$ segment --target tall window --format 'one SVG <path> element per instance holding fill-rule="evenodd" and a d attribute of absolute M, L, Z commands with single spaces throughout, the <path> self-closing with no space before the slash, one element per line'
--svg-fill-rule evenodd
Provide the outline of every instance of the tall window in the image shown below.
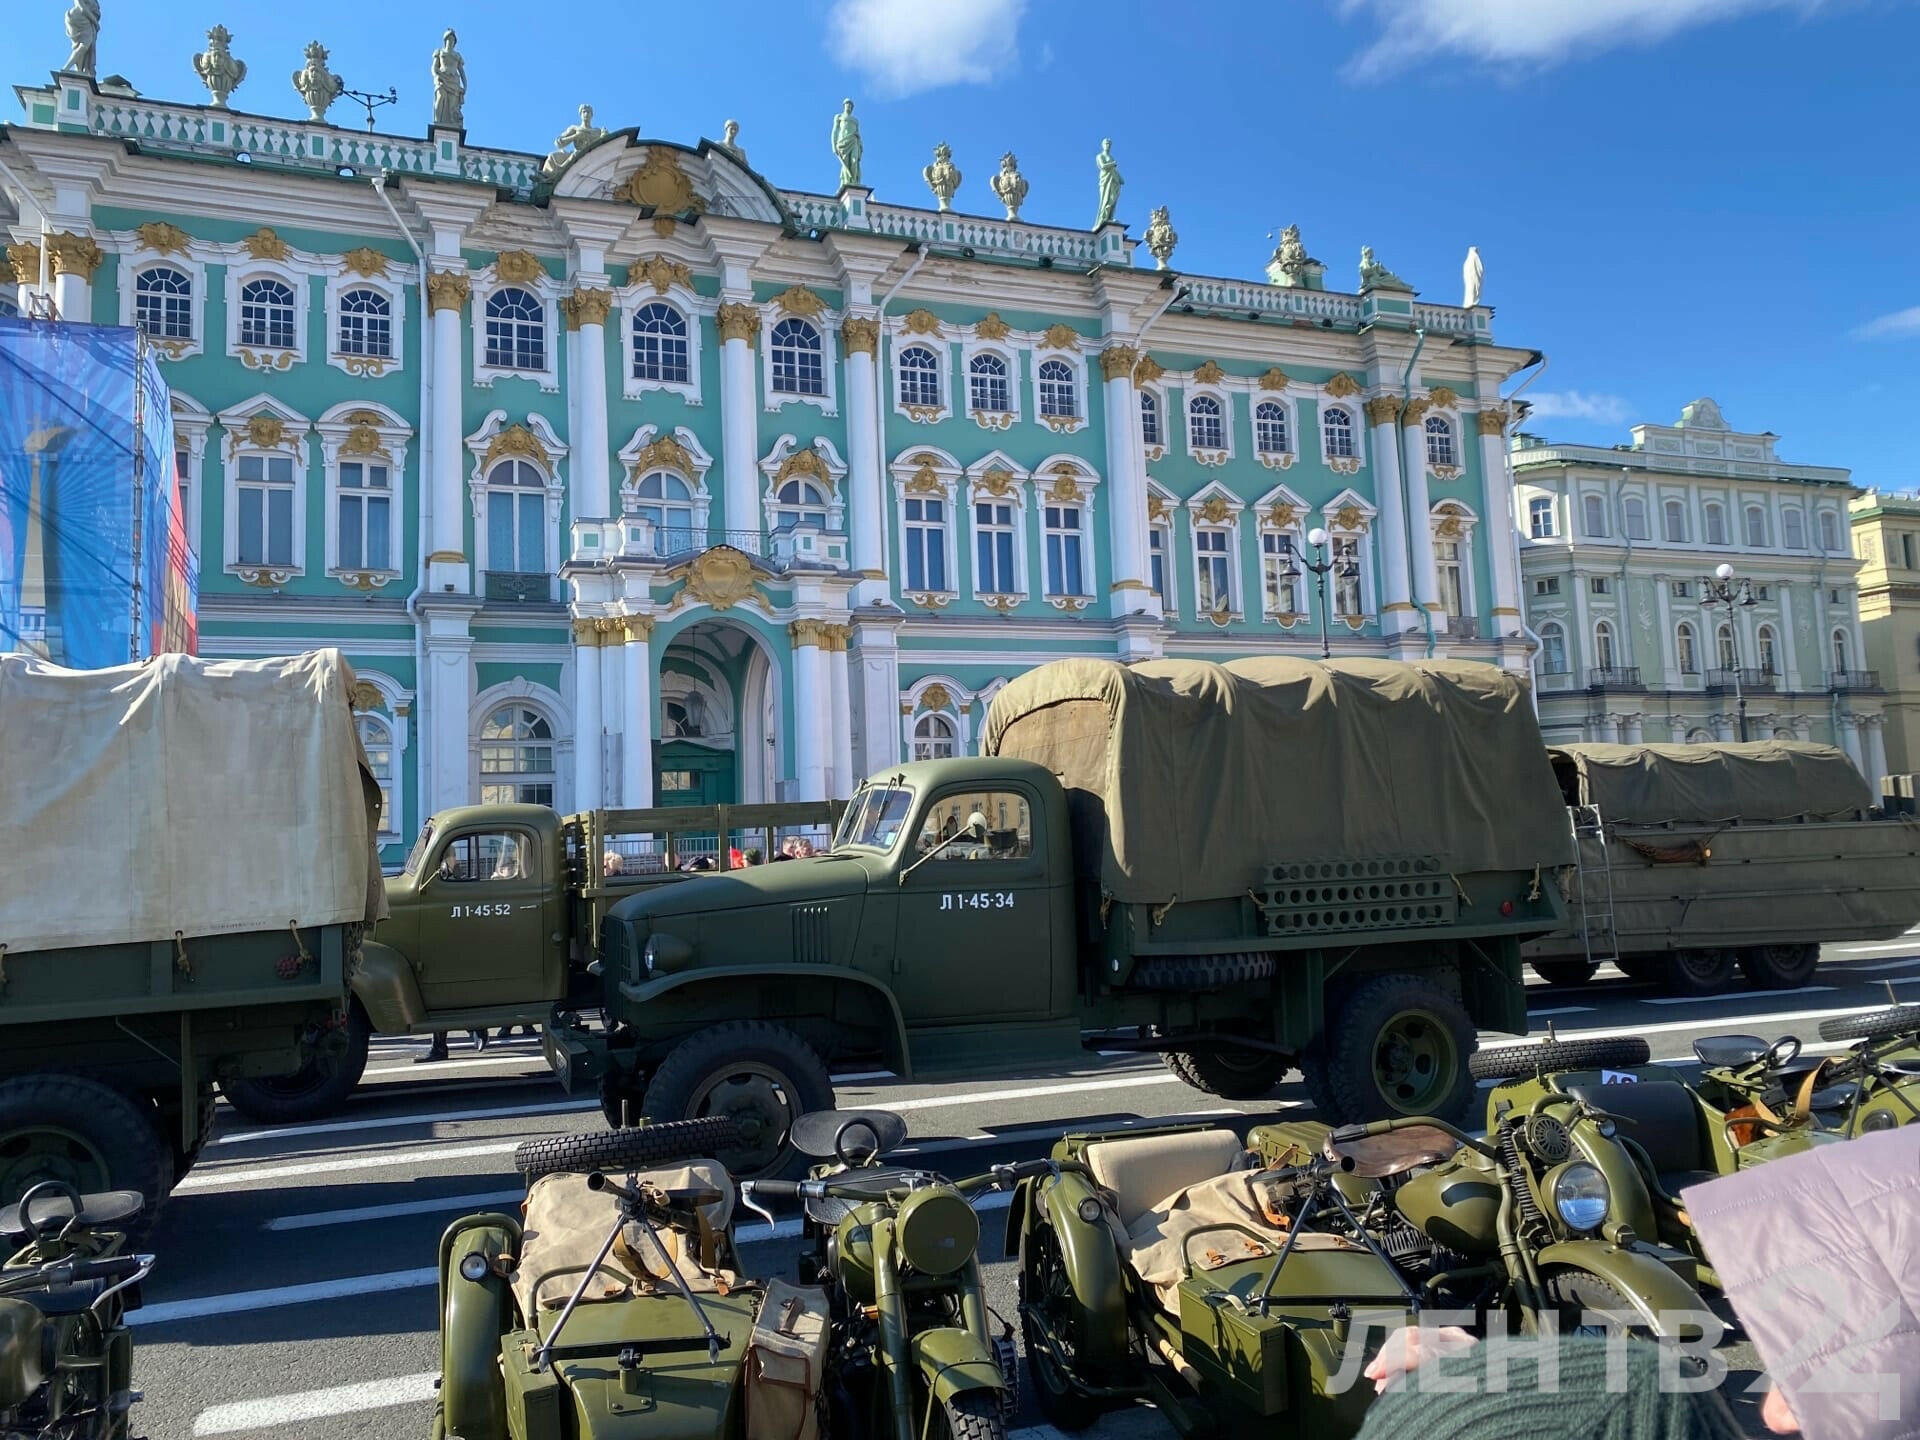
<path fill-rule="evenodd" d="M 1677 668 L 1682 675 L 1693 675 L 1697 673 L 1697 661 L 1695 633 L 1691 625 L 1683 622 L 1676 629 L 1676 648 Z"/>
<path fill-rule="evenodd" d="M 1298 567 L 1294 565 L 1294 538 L 1292 533 L 1268 530 L 1261 533 L 1263 585 L 1267 613 L 1277 615 L 1293 615 L 1299 612 L 1297 584 L 1299 580 Z"/>
<path fill-rule="evenodd" d="M 772 388 L 775 393 L 808 396 L 825 396 L 825 374 L 823 345 L 819 331 L 806 321 L 793 316 L 780 321 L 773 329 L 770 341 L 772 369 Z"/>
<path fill-rule="evenodd" d="M 635 485 L 626 503 L 627 514 L 652 522 L 655 533 L 655 554 L 661 556 L 683 554 L 697 548 L 703 537 L 695 535 L 693 495 L 691 488 L 681 477 L 664 471 L 657 471 L 646 475 Z"/>
<path fill-rule="evenodd" d="M 1430 467 L 1458 467 L 1458 457 L 1453 426 L 1444 416 L 1431 415 L 1427 417 L 1424 424 L 1427 462 Z"/>
<path fill-rule="evenodd" d="M 344 460 L 339 464 L 336 489 L 338 568 L 345 570 L 387 571 L 393 569 L 390 536 L 391 485 L 388 465 Z"/>
<path fill-rule="evenodd" d="M 1717 632 L 1717 647 L 1719 658 L 1719 667 L 1723 670 L 1731 670 L 1736 668 L 1736 651 L 1733 632 L 1729 626 L 1722 624 Z"/>
<path fill-rule="evenodd" d="M 1329 406 L 1322 411 L 1323 441 L 1327 455 L 1331 458 L 1355 458 L 1354 423 L 1352 412 L 1341 406 Z"/>
<path fill-rule="evenodd" d="M 1163 444 L 1160 411 L 1157 397 L 1153 393 L 1142 390 L 1139 395 L 1143 445 L 1158 446 Z"/>
<path fill-rule="evenodd" d="M 379 787 L 381 799 L 377 830 L 382 833 L 393 833 L 396 828 L 392 815 L 392 800 L 394 749 L 391 730 L 382 718 L 364 713 L 356 716 L 356 727 L 371 770 Z"/>
<path fill-rule="evenodd" d="M 1530 500 L 1528 508 L 1530 537 L 1534 539 L 1552 538 L 1555 534 L 1554 501 L 1549 497 L 1537 497 Z"/>
<path fill-rule="evenodd" d="M 1364 614 L 1360 565 L 1360 537 L 1335 537 L 1332 545 L 1333 559 L 1337 567 L 1334 576 L 1335 613 L 1340 616 L 1357 618 Z"/>
<path fill-rule="evenodd" d="M 1832 637 L 1832 653 L 1835 673 L 1844 675 L 1850 671 L 1850 644 L 1848 634 L 1842 630 L 1835 630 Z"/>
<path fill-rule="evenodd" d="M 956 754 L 956 739 L 952 722 L 942 714 L 930 712 L 918 718 L 914 728 L 912 759 L 925 760 L 951 758 Z"/>
<path fill-rule="evenodd" d="M 245 282 L 240 289 L 240 312 L 239 343 L 246 347 L 290 349 L 295 347 L 295 295 L 292 287 L 277 279 L 261 278 Z"/>
<path fill-rule="evenodd" d="M 648 302 L 635 312 L 632 330 L 632 377 L 637 380 L 674 384 L 691 384 L 687 320 L 675 307 L 662 302 Z"/>
<path fill-rule="evenodd" d="M 194 508 L 198 498 L 194 493 L 191 478 L 191 451 L 183 445 L 175 450 L 174 459 L 175 491 L 189 541 L 196 531 L 196 518 Z"/>
<path fill-rule="evenodd" d="M 976 542 L 976 590 L 984 594 L 1012 594 L 1021 592 L 1015 570 L 1013 507 L 1006 503 L 984 501 L 975 503 L 974 523 Z"/>
<path fill-rule="evenodd" d="M 367 287 L 356 287 L 345 292 L 340 296 L 337 350 L 340 355 L 385 358 L 392 358 L 391 308 L 387 297 L 378 291 Z"/>
<path fill-rule="evenodd" d="M 1750 505 L 1745 508 L 1745 539 L 1748 547 L 1759 548 L 1767 546 L 1768 536 L 1765 509 L 1758 505 Z"/>
<path fill-rule="evenodd" d="M 1615 668 L 1615 654 L 1613 629 L 1610 623 L 1603 620 L 1595 625 L 1594 636 L 1596 665 L 1603 670 L 1611 670 Z"/>
<path fill-rule="evenodd" d="M 1198 394 L 1188 401 L 1188 423 L 1190 444 L 1197 449 L 1220 450 L 1226 448 L 1221 402 L 1211 396 Z"/>
<path fill-rule="evenodd" d="M 1833 511 L 1821 510 L 1818 516 L 1818 531 L 1821 550 L 1826 553 L 1835 553 L 1840 549 L 1837 520 Z"/>
<path fill-rule="evenodd" d="M 1460 540 L 1454 539 L 1437 539 L 1434 543 L 1437 576 L 1441 600 L 1448 615 L 1458 617 L 1466 614 L 1464 574 Z"/>
<path fill-rule="evenodd" d="M 1072 418 L 1078 414 L 1074 368 L 1066 362 L 1056 358 L 1041 362 L 1036 372 L 1038 395 L 1038 410 L 1041 417 Z"/>
<path fill-rule="evenodd" d="M 1076 505 L 1049 505 L 1043 507 L 1046 575 L 1046 594 L 1058 596 L 1079 596 L 1087 593 L 1083 581 L 1083 508 Z"/>
<path fill-rule="evenodd" d="M 1169 537 L 1168 527 L 1161 525 L 1150 525 L 1149 533 L 1150 584 L 1152 591 L 1162 599 L 1163 605 L 1169 600 L 1166 582 L 1166 561 Z"/>
<path fill-rule="evenodd" d="M 1646 541 L 1651 538 L 1645 501 L 1637 496 L 1629 496 L 1624 499 L 1622 508 L 1625 532 L 1628 539 L 1636 541 Z"/>
<path fill-rule="evenodd" d="M 903 406 L 936 408 L 940 406 L 939 361 L 933 350 L 918 345 L 908 347 L 899 354 L 898 362 L 900 402 Z"/>
<path fill-rule="evenodd" d="M 192 279 L 186 272 L 171 266 L 155 266 L 142 270 L 135 279 L 134 322 L 140 331 L 151 338 L 192 340 Z"/>
<path fill-rule="evenodd" d="M 1768 626 L 1760 626 L 1757 636 L 1759 667 L 1762 673 L 1770 676 L 1777 673 L 1776 660 L 1776 644 L 1773 630 Z"/>
<path fill-rule="evenodd" d="M 489 294 L 484 307 L 485 364 L 492 367 L 536 371 L 544 370 L 546 342 L 544 306 L 536 294 L 521 287 L 506 287 Z"/>
<path fill-rule="evenodd" d="M 937 498 L 908 497 L 903 504 L 906 529 L 906 589 L 913 591 L 944 591 L 949 588 L 945 571 L 946 549 L 946 525 L 945 502 Z"/>
<path fill-rule="evenodd" d="M 486 509 L 488 529 L 488 571 L 496 573 L 543 574 L 547 572 L 545 511 L 546 499 L 545 480 L 539 470 L 527 462 L 508 459 L 495 464 L 486 481 Z"/>
<path fill-rule="evenodd" d="M 1663 506 L 1663 538 L 1670 543 L 1685 543 L 1688 537 L 1688 529 L 1685 503 L 1678 499 L 1667 499 Z"/>
<path fill-rule="evenodd" d="M 515 704 L 496 709 L 484 720 L 480 736 L 480 804 L 526 804 L 554 805 L 554 739 L 551 724 L 542 714 L 528 707 Z"/>
<path fill-rule="evenodd" d="M 775 530 L 785 530 L 804 525 L 824 530 L 828 522 L 828 500 L 822 488 L 812 481 L 796 478 L 786 481 L 776 493 L 773 520 Z"/>
<path fill-rule="evenodd" d="M 1727 536 L 1724 507 L 1717 502 L 1707 502 L 1703 509 L 1705 540 L 1709 545 L 1726 545 Z"/>
<path fill-rule="evenodd" d="M 238 528 L 236 554 L 238 564 L 288 568 L 295 564 L 293 549 L 294 463 L 291 457 L 280 454 L 242 454 L 237 458 L 236 479 Z"/>
<path fill-rule="evenodd" d="M 1558 622 L 1547 622 L 1540 627 L 1539 634 L 1542 646 L 1540 661 L 1540 673 L 1555 675 L 1566 674 L 1568 666 L 1564 628 Z"/>
<path fill-rule="evenodd" d="M 1230 546 L 1230 532 L 1225 529 L 1195 527 L 1194 534 L 1196 569 L 1196 607 L 1204 615 L 1232 609 Z"/>
<path fill-rule="evenodd" d="M 1284 455 L 1292 451 L 1286 407 L 1278 402 L 1266 401 L 1256 405 L 1254 412 L 1254 432 L 1257 452 L 1262 455 Z"/>
<path fill-rule="evenodd" d="M 974 356 L 969 363 L 969 396 L 971 408 L 978 412 L 997 414 L 1011 413 L 1012 408 L 1008 364 L 1000 355 L 982 354 Z"/>
<path fill-rule="evenodd" d="M 1804 513 L 1799 507 L 1787 507 L 1782 514 L 1782 543 L 1785 548 L 1796 550 L 1806 549 L 1806 535 Z"/>
<path fill-rule="evenodd" d="M 1591 538 L 1605 538 L 1608 534 L 1605 500 L 1601 495 L 1589 493 L 1583 497 L 1582 509 L 1585 534 Z"/>

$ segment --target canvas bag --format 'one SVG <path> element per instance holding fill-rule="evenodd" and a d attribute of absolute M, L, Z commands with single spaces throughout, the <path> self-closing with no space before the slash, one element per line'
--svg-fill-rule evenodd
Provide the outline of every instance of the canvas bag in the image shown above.
<path fill-rule="evenodd" d="M 829 1305 L 824 1288 L 794 1286 L 776 1278 L 765 1281 L 766 1294 L 749 1342 L 745 1366 L 745 1440 L 818 1440 L 819 1426 L 816 1398 L 821 1385 L 831 1337 Z"/>

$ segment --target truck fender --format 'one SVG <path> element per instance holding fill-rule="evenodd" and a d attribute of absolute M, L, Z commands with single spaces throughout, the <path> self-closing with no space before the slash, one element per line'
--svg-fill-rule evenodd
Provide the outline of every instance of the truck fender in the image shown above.
<path fill-rule="evenodd" d="M 1123 1262 L 1098 1193 L 1089 1177 L 1069 1172 L 1046 1184 L 1030 1197 L 1020 1251 L 1023 1275 L 1027 1275 L 1032 1236 L 1044 1227 L 1051 1230 L 1074 1295 L 1078 1335 L 1075 1355 L 1091 1374 L 1113 1373 L 1124 1365 L 1128 1355 L 1128 1321 Z M 1089 1198 L 1102 1206 L 1102 1217 L 1092 1222 L 1081 1219 L 1079 1208 Z"/>
<path fill-rule="evenodd" d="M 1599 1279 L 1623 1297 L 1653 1336 L 1694 1340 L 1704 1326 L 1708 1339 L 1716 1339 L 1725 1327 L 1696 1289 L 1653 1253 L 1639 1249 L 1625 1249 L 1599 1239 L 1579 1239 L 1545 1246 L 1535 1258 L 1542 1276 L 1555 1269 L 1580 1271 Z"/>
<path fill-rule="evenodd" d="M 351 989 L 360 1000 L 376 1034 L 409 1034 L 426 1021 L 427 1010 L 411 965 L 399 951 L 374 941 L 366 941 L 361 948 L 361 957 L 350 977 Z"/>
<path fill-rule="evenodd" d="M 492 1213 L 467 1216 L 451 1225 L 441 1239 L 439 1279 L 442 1360 L 440 1398 L 446 1433 L 467 1440 L 508 1440 L 504 1382 L 500 1362 L 501 1337 L 508 1331 L 511 1301 L 507 1282 L 491 1263 L 496 1257 L 518 1255 L 521 1227 L 509 1216 Z M 490 1262 L 488 1273 L 477 1282 L 462 1278 L 458 1268 L 465 1255 L 486 1254 Z"/>
<path fill-rule="evenodd" d="M 936 1401 L 945 1402 L 957 1394 L 972 1391 L 1002 1391 L 1007 1387 L 1004 1374 L 992 1349 L 969 1331 L 958 1327 L 944 1326 L 925 1330 L 913 1336 L 910 1343 L 913 1363 Z"/>
<path fill-rule="evenodd" d="M 911 1059 L 904 1020 L 896 998 L 888 987 L 865 973 L 820 965 L 755 965 L 691 970 L 669 974 L 642 983 L 622 982 L 618 987 L 623 1000 L 640 1008 L 662 999 L 700 987 L 731 988 L 750 978 L 776 977 L 857 990 L 878 1004 L 887 1020 L 883 1056 L 891 1070 L 903 1080 L 912 1080 Z M 767 1015 L 755 1017 L 778 1023 L 782 1016 Z"/>

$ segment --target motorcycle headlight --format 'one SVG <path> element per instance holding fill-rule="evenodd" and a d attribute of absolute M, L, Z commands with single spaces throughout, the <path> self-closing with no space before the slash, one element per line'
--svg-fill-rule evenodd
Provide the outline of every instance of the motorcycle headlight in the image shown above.
<path fill-rule="evenodd" d="M 1899 1121 L 1896 1115 L 1888 1110 L 1878 1110 L 1869 1114 L 1862 1120 L 1860 1128 L 1863 1133 L 1873 1133 L 1891 1130 L 1898 1127 Z"/>
<path fill-rule="evenodd" d="M 1574 1231 L 1584 1233 L 1595 1231 L 1605 1221 L 1610 1205 L 1610 1191 L 1605 1177 L 1597 1167 L 1584 1161 L 1575 1161 L 1561 1170 L 1553 1186 L 1553 1204 L 1561 1219 Z"/>

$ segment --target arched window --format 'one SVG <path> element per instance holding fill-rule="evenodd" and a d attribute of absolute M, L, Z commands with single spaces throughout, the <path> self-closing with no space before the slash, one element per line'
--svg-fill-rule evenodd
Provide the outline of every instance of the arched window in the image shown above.
<path fill-rule="evenodd" d="M 346 291 L 340 297 L 337 348 L 340 355 L 385 358 L 392 358 L 391 308 L 387 296 L 369 287 L 357 287 Z"/>
<path fill-rule="evenodd" d="M 1589 493 L 1583 497 L 1582 506 L 1585 533 L 1590 538 L 1605 538 L 1608 534 L 1605 499 L 1601 495 Z"/>
<path fill-rule="evenodd" d="M 1690 624 L 1683 622 L 1676 629 L 1676 650 L 1677 670 L 1683 675 L 1693 675 L 1697 673 L 1697 652 L 1695 631 Z"/>
<path fill-rule="evenodd" d="M 1429 415 L 1424 422 L 1427 462 L 1429 466 L 1458 467 L 1458 457 L 1453 427 L 1450 421 L 1443 416 Z"/>
<path fill-rule="evenodd" d="M 1806 534 L 1804 513 L 1799 507 L 1788 507 L 1782 511 L 1782 543 L 1784 548 L 1795 550 L 1802 550 L 1806 548 Z"/>
<path fill-rule="evenodd" d="M 999 415 L 1011 413 L 1012 407 L 1007 361 L 997 354 L 979 354 L 969 361 L 969 394 L 970 406 L 974 411 Z"/>
<path fill-rule="evenodd" d="M 544 574 L 548 571 L 546 552 L 546 481 L 539 469 L 527 462 L 508 458 L 495 465 L 486 478 L 486 516 L 488 528 L 488 572 L 495 573 Z"/>
<path fill-rule="evenodd" d="M 1158 446 L 1163 444 L 1158 398 L 1153 393 L 1143 390 L 1139 396 L 1143 445 Z"/>
<path fill-rule="evenodd" d="M 245 282 L 240 289 L 239 344 L 246 347 L 288 349 L 295 347 L 295 293 L 291 287 L 278 279 L 260 278 Z"/>
<path fill-rule="evenodd" d="M 1290 453 L 1292 448 L 1286 407 L 1278 402 L 1266 401 L 1256 405 L 1254 412 L 1254 428 L 1257 453 L 1263 455 L 1282 455 Z"/>
<path fill-rule="evenodd" d="M 494 710 L 483 723 L 479 738 L 480 804 L 525 804 L 554 805 L 555 750 L 552 726 L 545 716 L 531 707 L 515 703 Z"/>
<path fill-rule="evenodd" d="M 827 499 L 820 487 L 811 481 L 795 478 L 787 481 L 776 493 L 773 514 L 775 530 L 786 530 L 801 524 L 825 530 L 827 524 Z"/>
<path fill-rule="evenodd" d="M 1041 362 L 1036 373 L 1038 394 L 1038 412 L 1042 417 L 1073 418 L 1078 414 L 1074 368 L 1065 361 L 1052 359 Z"/>
<path fill-rule="evenodd" d="M 1195 395 L 1188 401 L 1188 420 L 1190 444 L 1196 449 L 1221 450 L 1226 448 L 1221 403 L 1211 395 Z"/>
<path fill-rule="evenodd" d="M 1850 670 L 1850 643 L 1848 633 L 1843 630 L 1834 630 L 1832 637 L 1832 651 L 1834 668 L 1836 675 L 1846 675 Z"/>
<path fill-rule="evenodd" d="M 1603 670 L 1611 670 L 1615 668 L 1615 653 L 1614 634 L 1610 622 L 1602 620 L 1596 623 L 1594 630 L 1594 649 L 1596 666 Z"/>
<path fill-rule="evenodd" d="M 1670 543 L 1685 543 L 1688 538 L 1688 531 L 1686 509 L 1684 502 L 1678 499 L 1667 499 L 1663 506 L 1663 538 Z"/>
<path fill-rule="evenodd" d="M 1651 538 L 1645 501 L 1637 496 L 1629 496 L 1624 499 L 1622 508 L 1625 532 L 1628 539 L 1636 541 L 1646 541 Z"/>
<path fill-rule="evenodd" d="M 149 338 L 191 340 L 193 291 L 191 276 L 176 267 L 161 265 L 142 270 L 135 279 L 134 317 L 137 328 Z"/>
<path fill-rule="evenodd" d="M 648 302 L 635 312 L 632 330 L 632 375 L 634 379 L 674 384 L 690 384 L 690 367 L 687 322 L 677 308 L 662 302 Z"/>
<path fill-rule="evenodd" d="M 1818 516 L 1818 530 L 1821 551 L 1825 553 L 1836 553 L 1840 548 L 1837 519 L 1834 512 L 1829 510 L 1821 510 Z"/>
<path fill-rule="evenodd" d="M 1568 672 L 1565 633 L 1563 626 L 1556 622 L 1548 622 L 1540 626 L 1539 633 L 1542 646 L 1540 660 L 1541 674 L 1560 675 Z"/>
<path fill-rule="evenodd" d="M 900 402 L 902 406 L 936 408 L 940 407 L 939 361 L 934 351 L 924 346 L 914 345 L 900 352 L 898 359 Z"/>
<path fill-rule="evenodd" d="M 681 477 L 664 471 L 656 471 L 644 476 L 633 486 L 626 503 L 628 514 L 650 521 L 655 528 L 654 553 L 658 556 L 678 555 L 693 550 L 704 537 L 694 535 L 693 491 Z"/>
<path fill-rule="evenodd" d="M 1322 411 L 1323 440 L 1327 455 L 1331 458 L 1355 458 L 1354 423 L 1352 412 L 1341 406 L 1329 406 Z"/>
<path fill-rule="evenodd" d="M 773 328 L 770 341 L 773 391 L 778 394 L 825 396 L 825 373 L 823 345 L 819 331 L 807 321 L 794 317 L 786 317 Z"/>
<path fill-rule="evenodd" d="M 952 722 L 942 714 L 929 712 L 918 719 L 913 732 L 913 760 L 923 760 L 952 758 L 956 753 L 956 739 Z"/>
<path fill-rule="evenodd" d="M 1712 744 L 1715 738 L 1712 732 L 1705 728 L 1701 727 L 1692 729 L 1688 732 L 1686 744 Z"/>
<path fill-rule="evenodd" d="M 1705 543 L 1712 545 L 1726 545 L 1727 535 L 1724 507 L 1719 502 L 1707 502 L 1703 508 L 1704 520 Z"/>
<path fill-rule="evenodd" d="M 1737 653 L 1732 628 L 1724 623 L 1717 630 L 1717 648 L 1719 659 L 1719 668 L 1726 671 L 1735 670 Z"/>
<path fill-rule="evenodd" d="M 1750 505 L 1745 508 L 1745 539 L 1748 547 L 1761 548 L 1768 545 L 1768 536 L 1765 509 L 1759 505 Z"/>
<path fill-rule="evenodd" d="M 1759 628 L 1757 635 L 1759 668 L 1762 674 L 1770 676 L 1777 673 L 1775 636 L 1771 627 L 1763 625 Z"/>
<path fill-rule="evenodd" d="M 392 732 L 384 718 L 362 712 L 356 715 L 356 727 L 371 770 L 380 789 L 381 805 L 377 828 L 380 833 L 392 833 L 397 829 L 392 813 L 394 753 Z"/>
<path fill-rule="evenodd" d="M 485 365 L 498 368 L 540 371 L 545 369 L 545 317 L 543 304 L 534 293 L 523 288 L 510 286 L 494 291 L 485 301 Z"/>

